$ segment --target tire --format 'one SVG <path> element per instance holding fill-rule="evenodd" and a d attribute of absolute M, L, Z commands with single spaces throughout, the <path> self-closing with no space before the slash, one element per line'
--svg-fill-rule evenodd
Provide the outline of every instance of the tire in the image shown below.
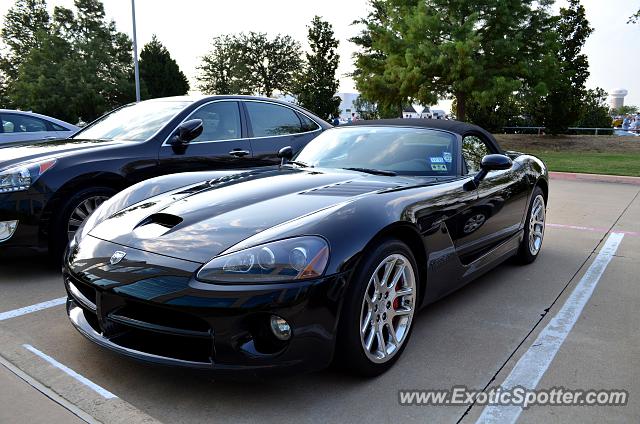
<path fill-rule="evenodd" d="M 386 239 L 365 253 L 363 258 L 352 276 L 346 296 L 341 316 L 337 342 L 338 364 L 350 372 L 367 377 L 377 376 L 388 370 L 399 358 L 407 345 L 411 332 L 418 296 L 419 282 L 415 258 L 407 245 L 397 239 Z M 378 276 L 378 280 L 385 280 L 385 269 L 392 263 L 385 288 L 375 285 L 374 274 Z M 390 329 L 394 327 L 397 343 L 394 343 Z M 399 278 L 397 284 L 393 284 L 394 276 Z M 401 294 L 396 294 L 396 290 L 402 290 Z M 383 344 L 379 343 L 382 336 Z"/>
<path fill-rule="evenodd" d="M 546 222 L 546 204 L 544 198 L 544 193 L 540 187 L 535 187 L 531 199 L 528 209 L 525 224 L 524 236 L 519 248 L 517 256 L 518 261 L 523 264 L 529 264 L 535 261 L 539 255 L 544 237 L 545 226 Z"/>
<path fill-rule="evenodd" d="M 60 263 L 65 249 L 70 239 L 70 230 L 76 229 L 101 203 L 116 194 L 116 190 L 106 187 L 93 187 L 81 190 L 73 195 L 65 201 L 54 216 L 51 222 L 49 244 L 49 255 L 51 260 L 55 263 Z M 85 215 L 83 220 L 78 219 Z"/>

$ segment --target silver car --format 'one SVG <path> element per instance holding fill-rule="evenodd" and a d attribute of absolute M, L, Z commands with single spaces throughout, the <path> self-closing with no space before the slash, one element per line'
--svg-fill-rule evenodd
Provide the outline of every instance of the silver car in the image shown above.
<path fill-rule="evenodd" d="M 12 110 L 0 109 L 0 146 L 10 143 L 26 141 L 37 141 L 51 139 L 62 139 L 67 138 L 76 133 L 80 128 L 76 126 L 57 119 L 31 112 Z"/>

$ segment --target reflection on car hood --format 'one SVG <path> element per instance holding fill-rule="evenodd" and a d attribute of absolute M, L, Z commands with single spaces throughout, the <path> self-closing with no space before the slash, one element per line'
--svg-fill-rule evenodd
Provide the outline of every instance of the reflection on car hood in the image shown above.
<path fill-rule="evenodd" d="M 133 248 L 203 263 L 243 240 L 264 230 L 318 211 L 382 191 L 412 186 L 418 183 L 424 183 L 424 179 L 376 176 L 350 171 L 332 170 L 296 169 L 287 167 L 281 169 L 273 168 L 256 170 L 214 180 L 209 184 L 202 185 L 196 190 L 176 191 L 140 202 L 109 217 L 89 232 L 91 236 Z"/>
<path fill-rule="evenodd" d="M 14 144 L 6 146 L 0 146 L 0 169 L 25 162 L 29 162 L 41 159 L 64 156 L 72 154 L 89 149 L 101 148 L 126 143 L 121 141 L 78 140 L 74 139 L 62 139 L 58 140 L 37 142 Z"/>

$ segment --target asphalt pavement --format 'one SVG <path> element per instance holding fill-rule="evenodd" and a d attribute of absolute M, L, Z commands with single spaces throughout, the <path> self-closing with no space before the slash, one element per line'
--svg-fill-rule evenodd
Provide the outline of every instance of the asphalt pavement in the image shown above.
<path fill-rule="evenodd" d="M 464 386 L 479 391 L 516 379 L 521 370 L 533 369 L 529 359 L 550 328 L 558 336 L 556 320 L 569 309 L 576 321 L 566 325 L 556 350 L 534 369 L 541 375 L 536 388 L 615 389 L 628 391 L 629 399 L 626 406 L 532 406 L 516 413 L 517 422 L 638 422 L 640 415 L 640 328 L 637 309 L 640 302 L 640 186 L 587 181 L 552 180 L 545 238 L 541 255 L 535 263 L 524 267 L 509 261 L 471 284 L 417 314 L 412 337 L 402 358 L 387 374 L 372 380 L 357 379 L 333 369 L 283 380 L 238 383 L 223 381 L 186 371 L 150 366 L 123 358 L 91 344 L 72 328 L 59 301 L 65 294 L 59 273 L 46 266 L 44 258 L 0 258 L 0 422 L 73 422 L 78 420 L 123 423 L 158 421 L 176 423 L 221 422 L 337 422 L 368 423 L 389 422 L 488 422 L 482 405 L 400 406 L 398 391 L 406 389 L 429 390 Z M 572 308 L 576 291 L 593 282 L 592 291 L 584 300 L 584 309 Z M 615 240 L 615 252 L 609 249 Z"/>

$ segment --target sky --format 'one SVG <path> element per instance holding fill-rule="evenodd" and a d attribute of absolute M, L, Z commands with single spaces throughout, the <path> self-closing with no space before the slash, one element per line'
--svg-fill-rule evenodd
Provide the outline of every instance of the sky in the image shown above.
<path fill-rule="evenodd" d="M 332 23 L 336 36 L 340 40 L 339 52 L 341 59 L 338 71 L 341 92 L 354 92 L 355 88 L 352 80 L 346 75 L 353 70 L 352 54 L 357 48 L 347 40 L 358 32 L 358 27 L 350 24 L 355 20 L 366 16 L 368 0 L 245 0 L 241 1 L 224 0 L 135 0 L 138 46 L 139 51 L 154 33 L 168 49 L 190 81 L 192 88 L 196 86 L 197 67 L 201 58 L 210 48 L 211 39 L 220 34 L 254 31 L 274 35 L 280 33 L 290 35 L 306 46 L 307 26 L 315 14 Z M 595 30 L 585 45 L 584 52 L 588 55 L 591 75 L 587 83 L 588 88 L 601 87 L 608 91 L 621 88 L 629 89 L 629 94 L 625 99 L 625 104 L 640 105 L 640 24 L 626 25 L 628 17 L 640 8 L 640 0 L 582 0 L 587 12 L 587 17 Z M 107 17 L 114 20 L 119 30 L 132 36 L 131 0 L 103 0 Z M 0 19 L 4 20 L 5 11 L 13 4 L 14 0 L 0 0 Z M 47 0 L 51 9 L 57 5 L 72 7 L 73 0 Z M 444 101 L 439 104 L 440 108 L 450 111 L 450 102 Z M 566 0 L 558 0 L 555 9 L 566 4 Z"/>

